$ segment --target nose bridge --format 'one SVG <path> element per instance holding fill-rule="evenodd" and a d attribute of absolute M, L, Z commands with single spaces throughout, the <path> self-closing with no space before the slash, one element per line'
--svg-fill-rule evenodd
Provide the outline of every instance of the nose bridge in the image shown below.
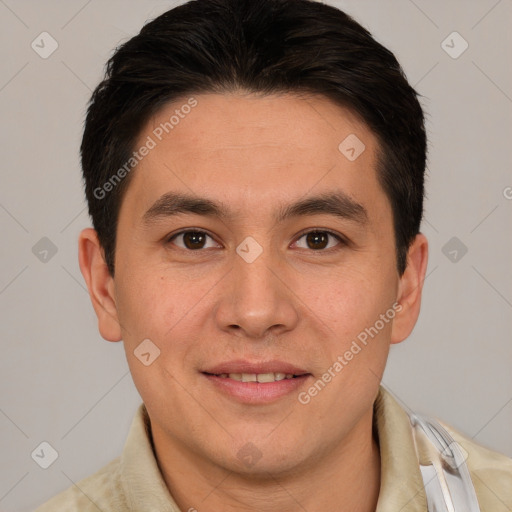
<path fill-rule="evenodd" d="M 299 319 L 290 293 L 282 280 L 282 267 L 275 252 L 262 246 L 251 237 L 247 237 L 237 248 L 233 258 L 232 272 L 228 273 L 229 284 L 217 313 L 217 320 L 222 328 L 237 328 L 242 330 L 247 337 L 263 337 L 267 331 L 279 329 L 286 330 L 292 328 Z"/>
<path fill-rule="evenodd" d="M 279 286 L 276 282 L 275 271 L 272 267 L 275 263 L 275 258 L 270 254 L 270 250 L 265 250 L 253 260 L 247 260 L 238 254 L 233 265 L 234 274 L 233 276 L 237 298 L 246 302 L 246 306 L 250 305 L 257 308 L 263 304 L 262 299 L 266 305 L 271 301 L 275 300 Z"/>
<path fill-rule="evenodd" d="M 261 315 L 259 316 L 268 315 L 280 295 L 279 284 L 275 282 L 276 278 L 274 272 L 270 271 L 276 259 L 268 248 L 264 250 L 257 247 L 249 241 L 241 244 L 237 249 L 237 256 L 235 259 L 233 268 L 234 272 L 233 278 L 234 282 L 234 296 L 238 304 L 243 307 L 245 312 L 254 316 Z"/>

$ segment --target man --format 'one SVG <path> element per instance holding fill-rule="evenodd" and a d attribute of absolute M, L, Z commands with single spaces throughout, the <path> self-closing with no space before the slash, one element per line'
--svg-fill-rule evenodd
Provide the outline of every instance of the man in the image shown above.
<path fill-rule="evenodd" d="M 429 246 L 421 230 L 426 142 L 422 108 L 394 56 L 350 17 L 333 7 L 306 0 L 203 0 L 189 2 L 158 17 L 117 50 L 89 105 L 81 151 L 86 193 L 94 228 L 81 232 L 78 257 L 104 339 L 123 342 L 134 382 L 144 402 L 134 419 L 122 456 L 46 504 L 38 511 L 331 511 L 384 512 L 442 510 L 504 512 L 512 507 L 512 461 L 473 443 L 450 428 L 406 413 L 380 385 L 390 345 L 407 339 L 418 317 Z"/>

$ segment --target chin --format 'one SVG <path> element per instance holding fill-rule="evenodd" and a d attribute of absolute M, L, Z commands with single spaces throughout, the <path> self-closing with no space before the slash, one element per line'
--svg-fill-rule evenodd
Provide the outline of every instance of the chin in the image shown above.
<path fill-rule="evenodd" d="M 285 478 L 297 473 L 297 467 L 304 467 L 304 461 L 295 458 L 284 460 L 262 456 L 260 459 L 250 463 L 236 459 L 231 461 L 225 468 L 249 480 L 256 481 L 275 481 L 276 478 Z"/>
<path fill-rule="evenodd" d="M 305 451 L 304 442 L 300 440 L 293 441 L 289 437 L 285 439 L 269 439 L 269 428 L 263 435 L 255 436 L 251 440 L 246 434 L 241 441 L 233 441 L 230 445 L 224 446 L 225 453 L 215 453 L 214 458 L 220 459 L 220 463 L 224 468 L 237 474 L 256 479 L 268 480 L 273 477 L 290 475 L 297 472 L 297 467 L 305 467 L 304 461 L 309 457 Z"/>

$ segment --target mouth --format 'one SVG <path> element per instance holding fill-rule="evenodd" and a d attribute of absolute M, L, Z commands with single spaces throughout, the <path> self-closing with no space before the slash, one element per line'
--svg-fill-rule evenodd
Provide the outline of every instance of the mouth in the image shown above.
<path fill-rule="evenodd" d="M 312 374 L 292 365 L 283 362 L 275 361 L 259 364 L 255 364 L 243 361 L 232 361 L 201 372 L 212 386 L 214 390 L 231 399 L 248 404 L 267 404 L 278 400 L 298 390 L 308 381 Z"/>
<path fill-rule="evenodd" d="M 278 372 L 256 373 L 222 373 L 218 374 L 203 372 L 206 375 L 208 375 L 226 379 L 228 378 L 240 382 L 252 382 L 265 383 L 276 382 L 288 379 L 292 379 L 301 377 L 307 374 L 293 374 Z"/>

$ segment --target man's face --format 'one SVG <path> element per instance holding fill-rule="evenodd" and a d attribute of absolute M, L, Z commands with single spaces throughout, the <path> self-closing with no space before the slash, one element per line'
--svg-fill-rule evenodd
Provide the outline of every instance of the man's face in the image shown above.
<path fill-rule="evenodd" d="M 236 471 L 281 473 L 340 449 L 341 444 L 362 421 L 368 421 L 392 339 L 392 321 L 375 323 L 396 301 L 399 288 L 391 206 L 376 177 L 376 137 L 352 113 L 321 97 L 216 95 L 196 95 L 197 105 L 158 141 L 155 130 L 187 102 L 187 98 L 162 109 L 141 132 L 136 150 L 151 138 L 157 143 L 135 168 L 119 214 L 113 287 L 117 317 L 134 381 L 148 409 L 157 446 L 177 446 L 198 459 Z M 171 215 L 171 206 L 147 213 L 163 195 L 172 193 L 207 199 L 226 211 L 224 216 L 187 212 Z M 283 216 L 288 205 L 337 193 L 338 215 L 326 209 L 324 202 Z M 147 366 L 133 353 L 145 338 L 159 348 L 161 354 Z M 371 326 L 374 330 L 357 352 L 352 342 Z M 331 379 L 311 392 L 307 391 L 331 368 Z M 263 380 L 281 379 L 283 374 L 297 374 L 291 379 L 254 383 L 254 372 Z M 150 343 L 144 353 L 143 360 L 150 361 L 157 352 Z M 345 362 L 339 371 L 339 355 Z M 353 358 L 343 357 L 352 350 Z"/>

